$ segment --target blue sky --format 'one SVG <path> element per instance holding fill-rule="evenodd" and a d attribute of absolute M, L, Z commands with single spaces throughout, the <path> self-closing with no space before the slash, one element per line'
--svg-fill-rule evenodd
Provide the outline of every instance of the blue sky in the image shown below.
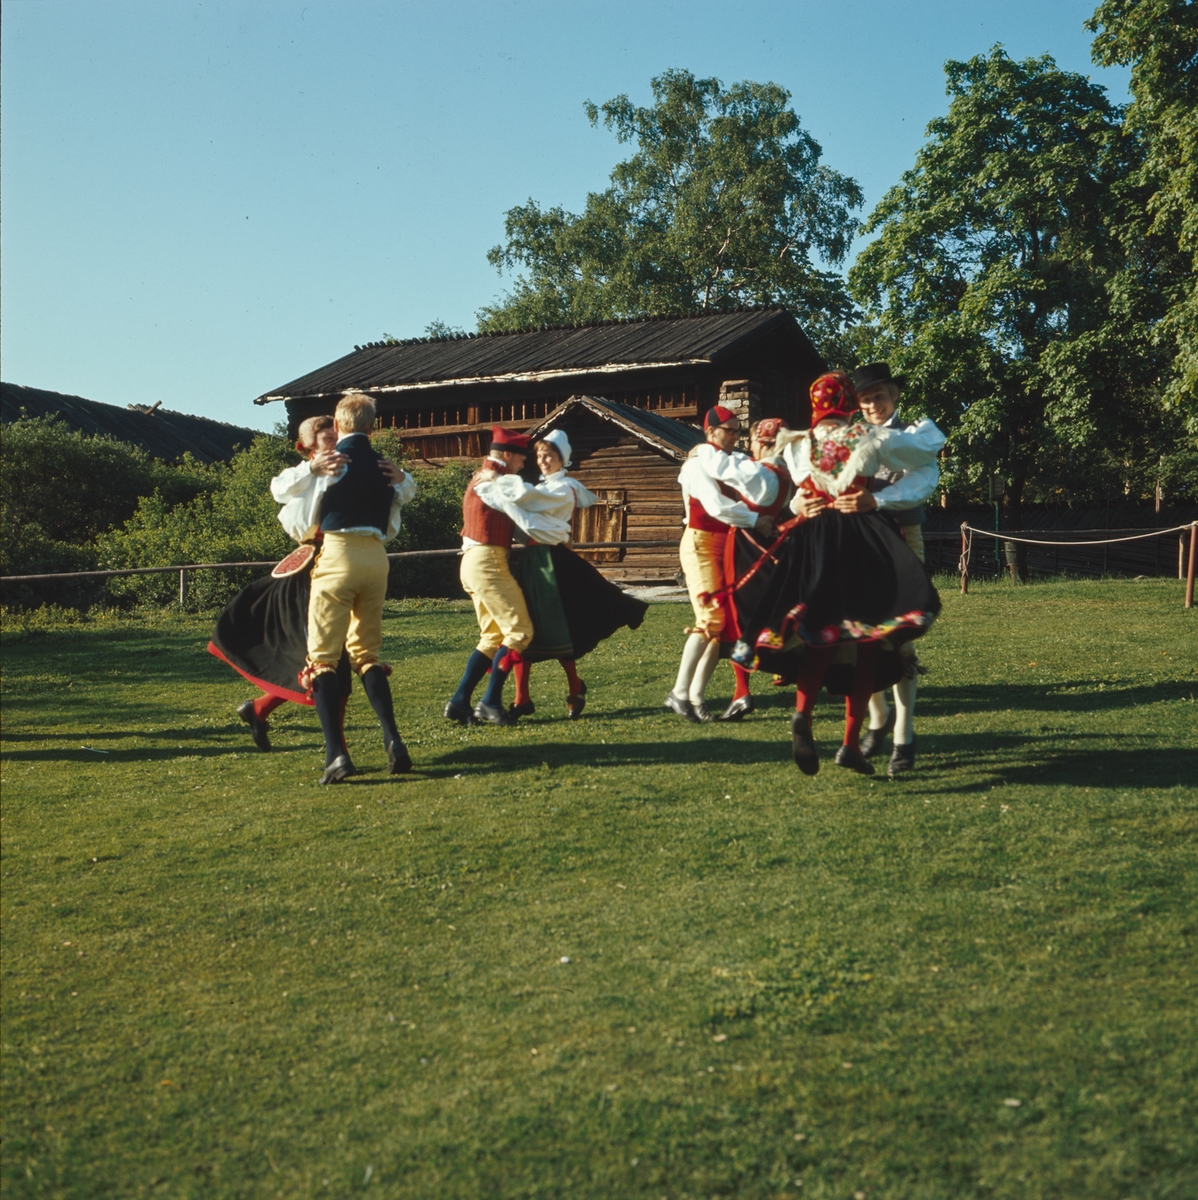
<path fill-rule="evenodd" d="M 484 256 L 501 238 L 504 210 L 531 197 L 577 211 L 628 149 L 586 121 L 582 104 L 624 94 L 648 104 L 650 78 L 668 68 L 781 84 L 830 165 L 863 184 L 867 212 L 913 161 L 928 121 L 946 109 L 942 63 L 1003 45 L 1015 58 L 1050 53 L 1063 68 L 1087 73 L 1124 101 L 1128 73 L 1094 68 L 1083 23 L 1097 0 L 833 0 L 746 4 L 655 0 L 370 3 L 365 0 L 204 0 L 203 4 L 159 0 L 2 0 L 0 368 L 5 380 L 115 403 L 153 403 L 266 430 L 282 413 L 253 407 L 252 398 L 385 334 L 416 337 L 434 318 L 473 330 L 476 310 L 507 289 Z"/>

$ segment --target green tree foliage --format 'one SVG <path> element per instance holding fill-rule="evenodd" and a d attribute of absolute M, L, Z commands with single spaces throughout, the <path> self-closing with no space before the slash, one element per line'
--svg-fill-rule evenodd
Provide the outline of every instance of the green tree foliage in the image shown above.
<path fill-rule="evenodd" d="M 271 478 L 284 468 L 298 462 L 298 455 L 282 439 L 261 435 L 229 462 L 212 468 L 217 486 L 186 502 L 173 505 L 160 489 L 142 497 L 136 510 L 122 528 L 101 536 L 96 543 L 103 566 L 112 568 L 168 565 L 197 562 L 261 561 L 281 558 L 294 546 L 277 520 L 278 507 L 268 490 Z M 190 602 L 201 608 L 224 603 L 256 573 L 251 571 L 196 571 L 190 582 Z M 115 579 L 111 585 L 112 594 L 155 603 L 168 603 L 177 593 L 177 578 L 171 574 Z"/>
<path fill-rule="evenodd" d="M 1014 62 L 997 46 L 986 56 L 946 64 L 950 102 L 947 115 L 932 122 L 914 168 L 886 195 L 865 225 L 875 235 L 849 274 L 854 294 L 871 309 L 898 362 L 910 374 L 912 397 L 947 427 L 959 465 L 955 484 L 994 470 L 1004 475 L 1007 527 L 1021 528 L 1024 494 L 1030 483 L 1044 500 L 1101 464 L 1111 470 L 1110 452 L 1139 463 L 1156 463 L 1162 450 L 1158 402 L 1138 383 L 1144 365 L 1133 323 L 1113 310 L 1110 287 L 1124 265 L 1114 230 L 1119 218 L 1119 194 L 1137 165 L 1137 144 L 1121 136 L 1122 112 L 1086 77 L 1059 70 L 1050 57 Z"/>
<path fill-rule="evenodd" d="M 1198 5 L 1191 0 L 1104 0 L 1086 26 L 1097 35 L 1092 46 L 1095 62 L 1130 65 L 1133 100 L 1126 113 L 1125 135 L 1143 144 L 1143 158 L 1134 176 L 1137 194 L 1129 198 L 1122 235 L 1132 263 L 1124 285 L 1129 309 L 1146 308 L 1151 339 L 1166 350 L 1165 401 L 1187 412 L 1192 431 L 1198 431 Z"/>
<path fill-rule="evenodd" d="M 0 472 L 0 574 L 11 575 L 77 571 L 96 568 L 95 537 L 123 523 L 136 511 L 141 496 L 158 490 L 168 504 L 180 503 L 215 486 L 214 472 L 189 457 L 174 465 L 152 459 L 143 449 L 101 436 L 92 436 L 73 429 L 56 416 L 23 418 L 4 426 Z M 87 602 L 102 594 L 102 585 L 71 583 L 5 589 L 7 603 L 31 603 L 52 594 L 61 603 Z"/>
<path fill-rule="evenodd" d="M 821 150 L 789 105 L 790 94 L 776 84 L 743 82 L 724 88 L 718 80 L 675 69 L 652 80 L 653 106 L 637 107 L 623 94 L 599 107 L 588 102 L 586 110 L 592 125 L 604 124 L 623 143 L 636 142 L 636 152 L 613 170 L 607 190 L 588 195 L 583 213 L 575 216 L 559 206 L 544 209 L 533 199 L 506 212 L 506 243 L 491 250 L 489 259 L 500 271 L 525 269 L 506 298 L 478 313 L 481 332 L 656 314 L 715 310 L 747 304 L 785 304 L 816 339 L 836 331 L 853 310 L 841 277 L 817 264 L 841 264 L 859 223 L 851 214 L 863 201 L 857 182 L 821 164 Z"/>

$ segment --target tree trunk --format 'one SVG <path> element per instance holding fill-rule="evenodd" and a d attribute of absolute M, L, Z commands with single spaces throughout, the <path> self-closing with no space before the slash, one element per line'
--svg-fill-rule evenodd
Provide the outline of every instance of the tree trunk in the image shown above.
<path fill-rule="evenodd" d="M 1023 531 L 1022 504 L 1025 479 L 1021 470 L 1016 470 L 1007 485 L 1003 498 L 1004 528 L 1013 531 Z M 1013 581 L 1026 582 L 1028 577 L 1027 556 L 1027 546 L 1022 543 L 1015 543 L 1015 552 L 1014 561 L 1010 566 Z"/>

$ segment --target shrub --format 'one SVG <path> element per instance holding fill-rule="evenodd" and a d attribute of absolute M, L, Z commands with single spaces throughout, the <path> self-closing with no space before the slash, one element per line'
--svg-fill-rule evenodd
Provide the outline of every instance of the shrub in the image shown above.
<path fill-rule="evenodd" d="M 96 537 L 128 520 L 136 510 L 141 497 L 158 489 L 167 504 L 181 503 L 215 486 L 214 472 L 188 456 L 179 464 L 167 464 L 151 458 L 143 449 L 107 437 L 88 435 L 73 429 L 56 416 L 23 417 L 5 426 L 0 451 L 0 574 L 11 575 L 79 571 L 97 567 Z M 51 584 L 7 585 L 4 601 L 16 607 L 47 602 L 84 607 L 104 597 L 105 581 L 57 581 Z"/>

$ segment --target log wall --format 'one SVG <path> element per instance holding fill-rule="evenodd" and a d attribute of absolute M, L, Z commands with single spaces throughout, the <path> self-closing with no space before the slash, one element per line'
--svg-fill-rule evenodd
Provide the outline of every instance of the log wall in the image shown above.
<path fill-rule="evenodd" d="M 623 505 L 622 520 L 607 520 L 597 512 L 576 514 L 575 540 L 594 540 L 588 535 L 605 524 L 610 533 L 622 530 L 622 537 L 609 540 L 646 541 L 679 540 L 684 526 L 680 487 L 676 481 L 682 462 L 657 452 L 621 430 L 588 414 L 572 424 L 567 431 L 574 449 L 572 474 L 591 490 Z M 676 548 L 586 552 L 607 577 L 618 582 L 672 582 L 680 566 Z"/>

